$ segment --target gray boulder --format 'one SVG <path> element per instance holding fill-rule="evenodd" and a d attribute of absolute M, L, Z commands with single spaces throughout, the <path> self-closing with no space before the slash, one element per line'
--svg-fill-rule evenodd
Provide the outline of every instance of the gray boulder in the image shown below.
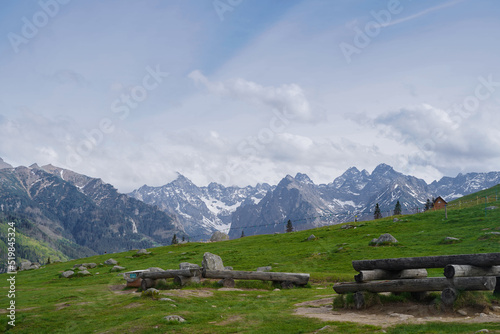
<path fill-rule="evenodd" d="M 21 263 L 19 267 L 19 271 L 27 270 L 31 269 L 32 264 L 31 261 L 25 261 L 21 262 Z"/>
<path fill-rule="evenodd" d="M 61 277 L 68 278 L 72 277 L 74 275 L 74 271 L 69 270 L 64 272 L 61 275 Z"/>
<path fill-rule="evenodd" d="M 147 269 L 150 272 L 160 272 L 165 271 L 161 268 L 157 267 L 151 267 Z"/>
<path fill-rule="evenodd" d="M 167 315 L 169 316 L 165 316 L 164 319 L 168 321 L 185 322 L 186 320 L 180 316 L 178 315 Z"/>
<path fill-rule="evenodd" d="M 86 276 L 93 275 L 87 270 L 82 270 L 84 271 L 81 271 L 77 274 L 81 276 Z"/>
<path fill-rule="evenodd" d="M 485 208 L 487 209 L 485 210 L 494 210 L 499 208 L 496 206 L 490 206 Z"/>
<path fill-rule="evenodd" d="M 307 241 L 315 240 L 316 238 L 317 237 L 313 234 L 311 234 L 307 239 Z"/>
<path fill-rule="evenodd" d="M 87 268 L 91 268 L 91 269 L 96 267 L 98 265 L 95 263 L 84 263 L 81 265 Z"/>
<path fill-rule="evenodd" d="M 231 266 L 226 266 L 225 265 L 224 270 L 232 271 L 233 269 L 233 267 Z"/>
<path fill-rule="evenodd" d="M 220 256 L 207 252 L 205 252 L 203 257 L 202 266 L 205 270 L 225 270 L 222 260 Z"/>
<path fill-rule="evenodd" d="M 111 270 L 111 272 L 117 272 L 123 270 L 127 269 L 126 268 L 121 266 L 115 265 Z"/>
<path fill-rule="evenodd" d="M 445 237 L 444 240 L 447 241 L 451 241 L 449 242 L 456 241 L 460 241 L 460 240 L 459 238 L 451 237 Z"/>
<path fill-rule="evenodd" d="M 256 270 L 256 271 L 261 272 L 270 272 L 272 270 L 272 266 L 266 266 L 262 267 L 258 267 Z"/>
<path fill-rule="evenodd" d="M 83 266 L 79 266 L 78 269 L 80 271 L 88 270 L 87 269 L 87 267 L 86 267 L 82 265 Z"/>
<path fill-rule="evenodd" d="M 385 243 L 398 243 L 398 240 L 390 234 L 389 233 L 385 233 L 378 238 L 374 239 L 370 242 L 372 245 L 379 245 Z"/>
<path fill-rule="evenodd" d="M 111 258 L 107 260 L 104 263 L 104 264 L 109 265 L 117 265 L 118 263 L 117 261 Z"/>
<path fill-rule="evenodd" d="M 217 231 L 215 232 L 214 232 L 210 239 L 211 242 L 217 242 L 222 241 L 229 240 L 229 236 L 223 232 Z"/>
<path fill-rule="evenodd" d="M 136 255 L 147 255 L 152 253 L 150 252 L 145 249 L 141 249 L 137 251 Z"/>

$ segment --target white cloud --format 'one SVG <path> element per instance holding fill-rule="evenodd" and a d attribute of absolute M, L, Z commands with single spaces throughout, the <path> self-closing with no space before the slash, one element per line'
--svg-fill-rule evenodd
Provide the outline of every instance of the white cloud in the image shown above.
<path fill-rule="evenodd" d="M 263 86 L 257 83 L 240 78 L 235 79 L 224 82 L 212 82 L 199 71 L 195 70 L 188 75 L 195 83 L 204 85 L 211 93 L 229 97 L 279 110 L 280 112 L 293 115 L 297 120 L 309 122 L 315 122 L 319 121 L 318 116 L 312 109 L 304 91 L 298 84 L 285 84 L 277 87 L 273 86 Z"/>

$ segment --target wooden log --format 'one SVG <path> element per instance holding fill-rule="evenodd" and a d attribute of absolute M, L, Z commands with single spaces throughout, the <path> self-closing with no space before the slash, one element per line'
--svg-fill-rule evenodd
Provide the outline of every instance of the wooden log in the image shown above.
<path fill-rule="evenodd" d="M 358 310 L 364 307 L 365 305 L 365 300 L 364 293 L 359 291 L 357 292 L 355 292 L 353 296 L 355 308 Z"/>
<path fill-rule="evenodd" d="M 358 260 L 352 261 L 353 268 L 357 271 L 378 269 L 391 270 L 417 269 L 422 268 L 444 268 L 447 264 L 469 265 L 473 264 L 478 267 L 488 267 L 500 265 L 500 253 L 483 253 L 479 254 L 472 254 L 452 255 L 419 257 L 397 258 L 369 260 Z"/>
<path fill-rule="evenodd" d="M 270 272 L 242 271 L 211 270 L 203 270 L 203 278 L 213 278 L 220 279 L 227 278 L 249 280 L 275 281 L 282 282 L 289 282 L 293 283 L 297 285 L 307 285 L 310 275 L 303 273 L 292 273 Z"/>
<path fill-rule="evenodd" d="M 454 288 L 447 288 L 443 290 L 441 294 L 441 300 L 445 306 L 452 306 L 455 301 L 458 297 L 458 291 Z"/>
<path fill-rule="evenodd" d="M 484 267 L 480 267 L 469 265 L 461 265 L 451 264 L 444 267 L 444 276 L 448 278 L 459 277 L 484 276 L 500 276 L 500 266 Z"/>
<path fill-rule="evenodd" d="M 359 291 L 380 292 L 412 292 L 435 291 L 442 291 L 447 288 L 454 288 L 460 290 L 493 290 L 496 282 L 496 277 L 460 277 L 449 279 L 442 277 L 433 278 L 417 279 L 407 279 L 383 281 L 377 281 L 362 283 L 338 283 L 333 286 L 333 289 L 340 294 Z"/>
<path fill-rule="evenodd" d="M 191 277 L 196 276 L 201 277 L 201 270 L 199 269 L 182 269 L 178 270 L 169 270 L 154 272 L 144 272 L 140 273 L 140 277 L 144 279 L 145 278 L 156 279 L 171 278 L 175 278 L 176 276 L 180 276 Z"/>
<path fill-rule="evenodd" d="M 363 282 L 377 280 L 399 279 L 420 278 L 426 278 L 428 274 L 426 269 L 409 269 L 397 271 L 391 271 L 380 269 L 373 269 L 375 270 L 362 271 L 358 274 L 354 276 L 356 282 L 360 283 Z"/>

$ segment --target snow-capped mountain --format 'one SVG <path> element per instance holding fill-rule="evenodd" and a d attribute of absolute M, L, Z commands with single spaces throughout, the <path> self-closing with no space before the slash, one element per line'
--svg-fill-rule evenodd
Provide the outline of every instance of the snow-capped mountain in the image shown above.
<path fill-rule="evenodd" d="M 232 214 L 244 201 L 259 202 L 272 187 L 266 183 L 258 185 L 254 187 L 248 186 L 244 188 L 234 187 L 225 187 L 216 183 L 212 183 L 205 187 L 198 187 L 183 175 L 179 174 L 175 180 L 163 186 L 157 187 L 152 187 L 145 185 L 129 194 L 132 197 L 156 206 L 164 211 L 176 214 L 184 227 L 185 231 L 189 234 L 192 240 L 197 240 L 210 238 L 214 231 L 228 232 L 231 224 L 231 218 Z"/>
<path fill-rule="evenodd" d="M 198 187 L 182 175 L 172 182 L 162 187 L 152 187 L 144 186 L 129 195 L 148 203 L 156 205 L 162 210 L 177 214 L 187 233 L 195 240 L 208 238 L 215 230 L 229 232 L 231 238 L 241 237 L 242 232 L 246 235 L 280 232 L 284 232 L 287 220 L 291 220 L 295 229 L 299 230 L 346 221 L 372 219 L 375 206 L 378 202 L 384 216 L 390 215 L 398 200 L 404 213 L 413 213 L 423 209 L 426 200 L 439 196 L 450 200 L 500 183 L 500 172 L 459 174 L 456 178 L 445 177 L 430 184 L 421 179 L 395 171 L 390 165 L 380 164 L 371 173 L 352 167 L 328 184 L 317 185 L 305 174 L 299 173 L 294 177 L 288 175 L 275 186 L 264 184 L 246 188 L 228 187 L 213 183 L 206 187 Z"/>

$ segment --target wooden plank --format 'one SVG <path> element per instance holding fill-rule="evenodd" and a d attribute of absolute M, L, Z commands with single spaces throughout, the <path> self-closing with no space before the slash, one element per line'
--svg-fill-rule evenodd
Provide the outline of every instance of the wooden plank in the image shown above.
<path fill-rule="evenodd" d="M 203 277 L 208 278 L 222 279 L 229 278 L 234 279 L 253 280 L 272 281 L 285 282 L 289 282 L 293 283 L 297 285 L 307 285 L 310 275 L 303 273 L 293 273 L 271 272 L 242 271 L 216 270 L 203 270 Z"/>
<path fill-rule="evenodd" d="M 140 277 L 144 279 L 145 278 L 153 279 L 174 278 L 178 276 L 191 277 L 192 277 L 196 276 L 201 277 L 201 270 L 199 269 L 181 269 L 179 270 L 169 270 L 154 272 L 144 272 L 140 273 Z"/>
<path fill-rule="evenodd" d="M 418 257 L 396 258 L 385 259 L 365 260 L 356 260 L 352 261 L 353 268 L 357 271 L 380 269 L 389 270 L 420 269 L 418 268 L 444 268 L 447 264 L 470 265 L 472 264 L 478 267 L 489 267 L 497 265 L 500 265 L 500 253 L 482 253 L 480 254 L 468 254 L 454 255 L 434 256 Z"/>
<path fill-rule="evenodd" d="M 399 279 L 422 278 L 427 278 L 428 274 L 426 269 L 409 269 L 398 271 L 391 271 L 379 269 L 374 270 L 362 271 L 358 274 L 354 276 L 356 282 L 360 283 L 363 282 L 377 280 Z"/>
<path fill-rule="evenodd" d="M 484 267 L 478 267 L 470 265 L 461 265 L 451 264 L 444 267 L 444 276 L 448 278 L 458 277 L 485 276 L 500 276 L 500 266 Z"/>
<path fill-rule="evenodd" d="M 454 288 L 458 290 L 494 290 L 496 282 L 496 277 L 459 277 L 451 279 L 440 277 L 432 277 L 434 278 L 416 279 L 406 279 L 382 281 L 377 281 L 362 283 L 338 283 L 333 286 L 333 289 L 340 294 L 359 291 L 380 292 L 413 292 L 436 291 L 442 291 L 447 288 Z"/>

